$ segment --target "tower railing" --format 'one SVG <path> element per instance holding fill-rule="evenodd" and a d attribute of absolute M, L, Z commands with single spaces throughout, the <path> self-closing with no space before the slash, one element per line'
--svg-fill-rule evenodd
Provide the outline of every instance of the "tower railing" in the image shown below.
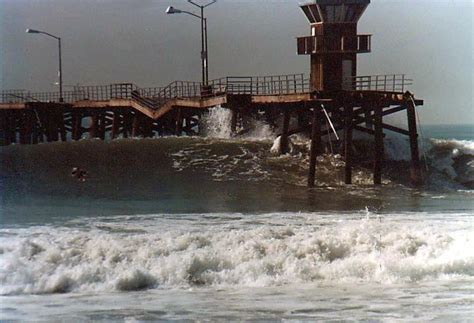
<path fill-rule="evenodd" d="M 297 49 L 298 55 L 324 54 L 325 53 L 367 53 L 371 52 L 371 41 L 372 35 L 367 34 L 363 34 L 352 37 L 339 37 L 317 36 L 297 37 Z"/>

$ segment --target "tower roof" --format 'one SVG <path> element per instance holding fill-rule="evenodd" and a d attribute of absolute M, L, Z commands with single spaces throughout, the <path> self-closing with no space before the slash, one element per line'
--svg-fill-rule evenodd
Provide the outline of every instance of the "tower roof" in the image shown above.
<path fill-rule="evenodd" d="M 370 3 L 370 0 L 314 0 L 305 2 L 301 7 L 306 16 L 311 23 L 357 23 L 367 7 Z"/>

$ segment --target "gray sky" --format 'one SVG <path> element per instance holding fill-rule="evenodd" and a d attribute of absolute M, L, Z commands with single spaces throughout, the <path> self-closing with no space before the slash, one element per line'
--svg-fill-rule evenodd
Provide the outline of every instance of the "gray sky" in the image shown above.
<path fill-rule="evenodd" d="M 140 86 L 162 86 L 174 80 L 200 80 L 200 25 L 198 20 L 186 15 L 167 16 L 164 12 L 168 5 L 190 10 L 195 10 L 184 0 L 0 0 L 0 89 L 28 89 L 40 91 L 53 91 L 57 80 L 57 50 L 55 40 L 42 35 L 25 34 L 25 28 L 44 30 L 63 38 L 64 84 L 96 85 L 123 82 L 133 82 Z M 427 102 L 420 115 L 424 123 L 474 123 L 473 92 L 474 12 L 472 0 L 373 0 L 359 24 L 359 33 L 373 33 L 373 53 L 359 55 L 359 75 L 386 74 L 406 74 L 415 79 L 412 91 Z M 296 37 L 309 35 L 308 24 L 298 5 L 298 0 L 221 0 L 208 9 L 209 25 L 211 78 L 234 75 L 259 75 L 309 73 L 309 57 L 296 55 Z"/>

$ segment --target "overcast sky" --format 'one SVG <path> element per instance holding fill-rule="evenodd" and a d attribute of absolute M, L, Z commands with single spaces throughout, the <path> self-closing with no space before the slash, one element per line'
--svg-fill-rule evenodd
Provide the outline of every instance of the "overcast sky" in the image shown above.
<path fill-rule="evenodd" d="M 63 37 L 64 84 L 96 85 L 131 81 L 140 86 L 162 86 L 174 80 L 200 80 L 200 21 L 188 15 L 167 15 L 163 12 L 169 4 L 182 9 L 195 10 L 184 0 L 0 0 L 0 89 L 29 89 L 37 91 L 53 91 L 57 80 L 57 50 L 55 40 L 42 35 L 26 34 L 25 28 L 39 29 Z M 373 0 L 359 24 L 359 33 L 373 33 L 373 53 L 359 55 L 359 75 L 386 74 L 406 74 L 415 79 L 412 91 L 427 102 L 421 114 L 423 123 L 474 123 L 473 92 L 473 51 L 474 32 L 472 23 L 474 12 L 472 0 Z M 210 78 L 232 75 L 259 75 L 309 73 L 309 57 L 296 55 L 296 37 L 309 35 L 308 24 L 298 5 L 298 0 L 220 0 L 208 9 L 210 52 Z"/>

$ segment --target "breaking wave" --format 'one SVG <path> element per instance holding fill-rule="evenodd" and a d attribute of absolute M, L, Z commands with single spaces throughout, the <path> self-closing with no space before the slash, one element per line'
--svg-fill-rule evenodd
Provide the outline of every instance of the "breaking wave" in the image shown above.
<path fill-rule="evenodd" d="M 431 139 L 431 147 L 428 153 L 430 160 L 430 165 L 443 174 L 450 178 L 470 188 L 474 188 L 474 141 L 469 141 L 451 140 Z"/>
<path fill-rule="evenodd" d="M 336 221 L 333 214 L 274 213 L 258 215 L 222 214 L 118 217 L 107 219 L 94 219 L 85 224 L 74 223 L 75 229 L 64 227 L 41 227 L 25 229 L 2 229 L 0 241 L 0 295 L 111 291 L 129 291 L 156 288 L 164 289 L 187 288 L 194 286 L 277 286 L 298 283 L 331 282 L 374 282 L 384 284 L 433 280 L 474 279 L 474 225 L 468 216 L 443 214 L 436 216 L 425 214 L 424 221 L 418 221 L 420 214 L 386 215 L 382 218 L 369 214 L 349 214 Z"/>

